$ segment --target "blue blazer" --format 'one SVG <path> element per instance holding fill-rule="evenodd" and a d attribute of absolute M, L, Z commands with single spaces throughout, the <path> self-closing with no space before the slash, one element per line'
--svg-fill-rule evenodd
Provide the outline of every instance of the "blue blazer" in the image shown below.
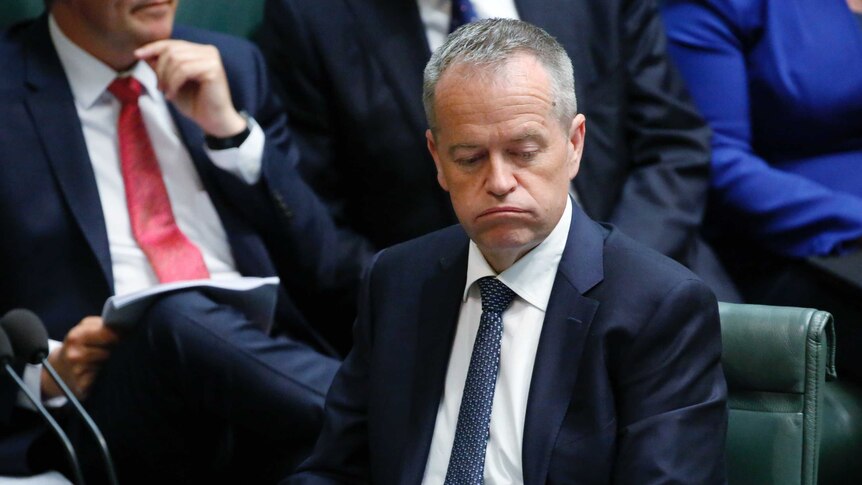
<path fill-rule="evenodd" d="M 752 247 L 759 246 L 773 253 L 797 259 L 859 251 L 862 232 L 862 131 L 858 129 L 862 103 L 862 37 L 859 22 L 844 1 L 768 0 L 668 0 L 663 5 L 671 52 L 689 84 L 695 100 L 716 133 L 712 139 L 713 197 L 711 228 L 717 236 L 727 238 L 725 252 L 734 258 L 763 259 Z"/>
<path fill-rule="evenodd" d="M 522 456 L 524 483 L 631 484 L 669 483 L 724 484 L 724 450 L 726 419 L 726 386 L 720 364 L 720 327 L 715 297 L 703 283 L 682 266 L 635 243 L 616 229 L 595 223 L 576 207 L 542 328 L 527 405 Z M 354 348 L 337 375 L 327 398 L 324 429 L 314 452 L 289 483 L 305 484 L 334 483 L 415 484 L 422 480 L 443 387 L 466 277 L 468 238 L 458 225 L 381 252 L 363 283 Z"/>
<path fill-rule="evenodd" d="M 105 300 L 114 293 L 112 270 L 106 228 L 93 171 L 67 79 L 49 37 L 47 16 L 17 27 L 0 35 L 0 224 L 5 230 L 0 242 L 0 313 L 19 306 L 32 309 L 43 319 L 52 338 L 60 340 L 83 316 L 100 314 Z M 173 117 L 203 183 L 226 230 L 237 268 L 244 276 L 280 275 L 283 287 L 276 322 L 284 332 L 327 353 L 332 349 L 320 335 L 349 337 L 362 263 L 367 260 L 361 248 L 340 240 L 326 209 L 299 176 L 296 168 L 297 152 L 284 116 L 271 93 L 262 56 L 251 43 L 222 35 L 177 27 L 175 37 L 219 47 L 236 107 L 248 112 L 266 132 L 261 180 L 252 187 L 212 164 L 205 153 L 203 134 L 196 124 L 172 109 Z M 13 399 L 0 399 L 0 421 L 7 416 Z"/>

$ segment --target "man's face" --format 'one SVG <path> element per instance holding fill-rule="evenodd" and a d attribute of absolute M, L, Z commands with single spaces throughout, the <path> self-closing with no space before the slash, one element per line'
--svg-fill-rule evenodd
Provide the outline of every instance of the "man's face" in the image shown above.
<path fill-rule="evenodd" d="M 435 98 L 437 135 L 427 132 L 428 145 L 436 165 L 440 186 L 449 192 L 457 217 L 472 240 L 476 243 L 495 270 L 502 271 L 546 238 L 562 216 L 571 179 L 577 174 L 582 150 L 585 125 L 583 115 L 579 115 L 565 128 L 554 112 L 550 79 L 544 67 L 532 55 L 522 54 L 514 57 L 497 73 L 464 64 L 453 65 L 443 74 L 436 87 Z"/>
<path fill-rule="evenodd" d="M 55 0 L 52 10 L 66 35 L 91 53 L 100 54 L 104 51 L 129 52 L 152 41 L 168 38 L 171 33 L 178 0 Z"/>

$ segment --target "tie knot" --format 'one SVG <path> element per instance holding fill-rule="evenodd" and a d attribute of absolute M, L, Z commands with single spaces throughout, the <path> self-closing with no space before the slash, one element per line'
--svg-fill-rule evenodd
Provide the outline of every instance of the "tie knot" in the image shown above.
<path fill-rule="evenodd" d="M 485 277 L 478 280 L 482 303 L 482 308 L 483 312 L 487 312 L 502 313 L 511 303 L 515 295 L 513 291 L 503 283 L 497 279 L 492 277 Z"/>
<path fill-rule="evenodd" d="M 131 76 L 117 77 L 108 87 L 108 91 L 110 92 L 124 105 L 133 103 L 136 104 L 142 91 L 142 86 L 138 80 Z"/>

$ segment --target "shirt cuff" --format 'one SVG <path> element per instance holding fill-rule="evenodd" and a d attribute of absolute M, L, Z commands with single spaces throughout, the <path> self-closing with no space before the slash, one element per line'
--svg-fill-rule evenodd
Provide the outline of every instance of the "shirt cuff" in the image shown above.
<path fill-rule="evenodd" d="M 212 162 L 218 167 L 233 174 L 251 186 L 258 182 L 260 177 L 265 140 L 265 133 L 253 118 L 249 117 L 247 121 L 249 125 L 250 133 L 240 147 L 221 150 L 212 150 L 204 144 L 204 149 Z"/>
<path fill-rule="evenodd" d="M 37 400 L 41 400 L 41 381 L 42 365 L 37 365 L 27 364 L 23 372 L 22 377 L 26 387 L 30 390 Z M 64 406 L 68 400 L 64 395 L 46 400 L 43 403 L 46 407 L 57 408 Z M 27 397 L 23 391 L 19 391 L 17 399 L 18 406 L 34 411 L 36 411 L 36 409 Z M 62 342 L 53 340 L 49 340 L 49 353 L 62 346 Z"/>

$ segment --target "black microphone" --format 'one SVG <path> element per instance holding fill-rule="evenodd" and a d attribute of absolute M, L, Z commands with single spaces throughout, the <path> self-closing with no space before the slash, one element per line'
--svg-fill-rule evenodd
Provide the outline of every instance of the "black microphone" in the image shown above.
<path fill-rule="evenodd" d="M 24 309 L 12 309 L 0 321 L 0 326 L 7 334 L 17 357 L 31 364 L 42 364 L 48 372 L 51 377 L 74 407 L 93 435 L 100 448 L 109 482 L 113 485 L 118 484 L 114 467 L 105 438 L 96 424 L 47 359 L 49 353 L 47 332 L 40 318 L 31 311 Z"/>
<path fill-rule="evenodd" d="M 83 485 L 84 483 L 83 477 L 76 453 L 70 440 L 53 417 L 48 412 L 37 398 L 16 373 L 10 364 L 14 359 L 15 355 L 9 338 L 4 330 L 0 327 L 0 362 L 19 388 L 38 411 L 63 444 L 66 451 L 67 458 L 75 476 L 76 483 Z"/>

